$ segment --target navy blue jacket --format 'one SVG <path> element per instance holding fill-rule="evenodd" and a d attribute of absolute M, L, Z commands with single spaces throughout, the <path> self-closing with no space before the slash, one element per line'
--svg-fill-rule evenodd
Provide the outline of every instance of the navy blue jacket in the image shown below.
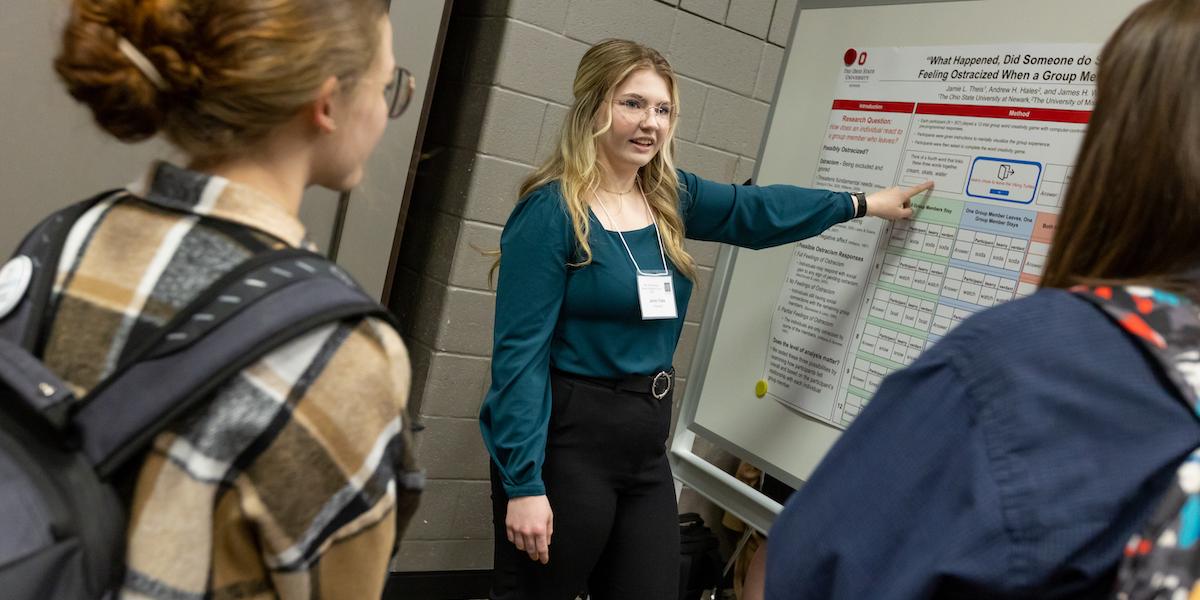
<path fill-rule="evenodd" d="M 865 410 L 839 440 L 803 488 L 793 496 L 770 533 L 766 598 L 773 600 L 875 598 L 1096 598 L 1109 591 L 1126 540 L 1149 516 L 1183 458 L 1200 443 L 1200 424 L 1143 350 L 1096 307 L 1064 290 L 1043 290 L 1029 297 L 1001 305 L 968 319 L 906 369 L 887 378 Z"/>

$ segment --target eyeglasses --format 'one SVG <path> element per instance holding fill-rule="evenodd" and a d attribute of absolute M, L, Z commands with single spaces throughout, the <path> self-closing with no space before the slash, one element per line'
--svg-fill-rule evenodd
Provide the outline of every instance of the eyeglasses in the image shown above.
<path fill-rule="evenodd" d="M 673 114 L 673 109 L 669 104 L 649 105 L 645 100 L 634 98 L 619 99 L 614 101 L 617 107 L 617 112 L 630 120 L 640 121 L 648 112 L 651 119 L 659 121 L 669 122 Z"/>
<path fill-rule="evenodd" d="M 415 90 L 415 78 L 412 73 L 405 68 L 396 66 L 391 80 L 384 90 L 384 94 L 388 104 L 388 119 L 395 119 L 402 115 L 412 100 Z"/>

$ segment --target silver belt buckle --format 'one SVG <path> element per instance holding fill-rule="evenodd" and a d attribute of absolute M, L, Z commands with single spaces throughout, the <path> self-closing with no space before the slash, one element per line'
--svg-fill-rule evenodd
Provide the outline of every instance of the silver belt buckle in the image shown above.
<path fill-rule="evenodd" d="M 665 371 L 661 371 L 655 375 L 652 381 L 651 391 L 653 398 L 661 400 L 670 392 L 672 385 L 671 375 Z M 663 388 L 661 392 L 659 392 L 660 380 L 664 382 Z"/>

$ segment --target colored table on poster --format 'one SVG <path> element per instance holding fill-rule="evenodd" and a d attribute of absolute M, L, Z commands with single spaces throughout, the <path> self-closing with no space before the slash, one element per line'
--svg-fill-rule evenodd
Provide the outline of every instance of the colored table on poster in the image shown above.
<path fill-rule="evenodd" d="M 916 199 L 914 219 L 891 224 L 875 218 L 852 222 L 796 245 L 774 312 L 764 374 L 769 396 L 836 427 L 845 427 L 861 412 L 885 376 L 911 362 L 973 312 L 1034 292 L 1040 280 L 1071 166 L 1090 115 L 1094 89 L 1096 44 L 1041 44 L 1037 45 L 885 48 L 850 49 L 822 143 L 813 188 L 871 190 L 895 184 L 909 187 L 932 179 L 936 191 Z"/>

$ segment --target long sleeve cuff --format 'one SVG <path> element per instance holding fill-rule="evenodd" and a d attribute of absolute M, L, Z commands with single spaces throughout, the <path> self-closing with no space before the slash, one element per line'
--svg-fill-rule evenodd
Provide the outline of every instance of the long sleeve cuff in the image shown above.
<path fill-rule="evenodd" d="M 522 484 L 514 486 L 504 485 L 505 492 L 509 499 L 521 497 L 541 496 L 546 494 L 544 484 L 540 482 Z"/>

